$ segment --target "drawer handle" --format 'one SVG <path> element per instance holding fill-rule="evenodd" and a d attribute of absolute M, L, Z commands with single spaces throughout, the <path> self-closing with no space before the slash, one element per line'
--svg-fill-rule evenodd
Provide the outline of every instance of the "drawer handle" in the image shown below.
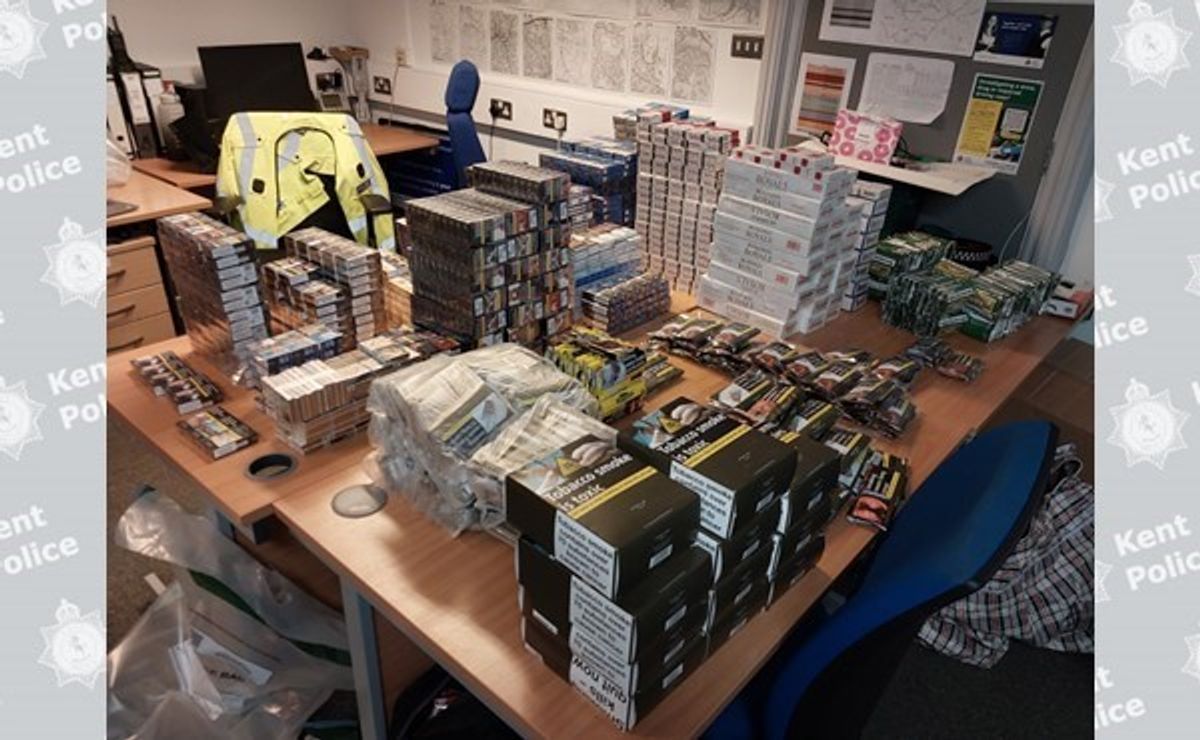
<path fill-rule="evenodd" d="M 144 336 L 139 336 L 134 339 L 121 344 L 109 347 L 109 351 L 118 351 L 140 345 L 144 340 Z"/>
<path fill-rule="evenodd" d="M 122 308 L 107 312 L 107 317 L 110 318 L 126 314 L 131 312 L 136 309 L 136 304 L 130 304 Z"/>
<path fill-rule="evenodd" d="M 107 280 L 115 280 L 120 278 L 126 274 L 128 269 L 123 268 L 114 272 L 108 273 Z"/>

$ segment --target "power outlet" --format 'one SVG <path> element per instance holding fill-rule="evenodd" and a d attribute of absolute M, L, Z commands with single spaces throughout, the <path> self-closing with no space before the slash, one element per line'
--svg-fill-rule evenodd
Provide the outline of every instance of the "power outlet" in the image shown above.
<path fill-rule="evenodd" d="M 507 120 L 511 121 L 513 117 L 513 110 L 511 101 L 495 98 L 490 99 L 489 112 L 492 118 L 498 120 Z"/>
<path fill-rule="evenodd" d="M 732 39 L 731 56 L 735 58 L 740 58 L 761 60 L 763 56 L 764 36 L 758 35 L 745 35 L 735 34 Z"/>
<path fill-rule="evenodd" d="M 563 111 L 549 108 L 543 108 L 543 126 L 559 132 L 565 132 L 567 129 L 567 113 Z"/>
<path fill-rule="evenodd" d="M 407 50 L 401 47 L 397 47 L 395 50 L 395 64 L 399 67 L 408 67 L 408 57 Z"/>
<path fill-rule="evenodd" d="M 373 76 L 373 87 L 375 93 L 383 95 L 391 95 L 392 91 L 390 78 L 381 76 Z"/>

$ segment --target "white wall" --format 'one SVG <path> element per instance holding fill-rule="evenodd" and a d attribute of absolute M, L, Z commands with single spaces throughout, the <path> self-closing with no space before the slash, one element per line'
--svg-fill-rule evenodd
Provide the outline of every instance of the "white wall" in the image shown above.
<path fill-rule="evenodd" d="M 430 63 L 427 33 L 427 0 L 218 0 L 199 2 L 164 2 L 160 0 L 109 0 L 108 12 L 119 20 L 133 58 L 162 68 L 166 78 L 197 82 L 200 77 L 197 45 L 299 41 L 305 47 L 347 44 L 366 46 L 371 52 L 371 74 L 395 79 L 393 98 L 372 94 L 372 99 L 443 116 L 447 65 Z M 554 132 L 542 127 L 541 112 L 546 106 L 568 112 L 568 138 L 611 134 L 612 113 L 647 101 L 642 95 L 609 93 L 484 71 L 474 115 L 486 150 L 491 97 L 513 101 L 514 120 L 499 122 L 492 155 L 496 158 L 534 159 L 539 148 L 504 138 L 504 129 L 553 138 Z M 713 106 L 690 106 L 696 114 L 713 116 L 724 124 L 747 127 L 753 120 L 759 61 L 731 59 L 729 51 L 733 30 L 717 29 L 717 68 Z M 394 62 L 397 47 L 407 49 L 411 66 L 397 69 Z"/>
<path fill-rule="evenodd" d="M 344 3 L 324 0 L 192 0 L 184 3 L 173 0 L 108 0 L 107 14 L 117 17 L 133 59 L 163 68 L 166 78 L 193 81 L 199 80 L 199 63 L 196 47 L 206 45 L 300 41 L 307 52 L 312 46 L 355 43 Z"/>
<path fill-rule="evenodd" d="M 372 99 L 440 115 L 444 114 L 444 91 L 449 66 L 430 61 L 427 14 L 429 4 L 424 0 L 353 0 L 351 18 L 355 34 L 370 50 L 372 74 L 396 79 L 392 97 L 373 95 Z M 486 147 L 489 101 L 494 97 L 512 101 L 514 113 L 513 121 L 500 121 L 496 127 L 541 136 L 553 136 L 555 132 L 542 126 L 542 109 L 548 107 L 566 111 L 568 118 L 567 138 L 612 134 L 611 118 L 614 113 L 647 101 L 646 95 L 603 92 L 564 84 L 493 73 L 482 69 L 480 90 L 473 114 Z M 711 115 L 723 124 L 748 128 L 753 119 L 760 61 L 731 58 L 729 53 L 733 30 L 716 28 L 717 71 L 712 106 L 688 105 L 698 115 Z M 495 142 L 495 158 L 520 157 L 537 152 L 536 148 L 499 138 Z M 397 69 L 394 63 L 396 47 L 403 47 L 408 53 L 410 67 Z M 553 12 L 554 2 L 546 2 L 547 10 Z M 598 7 L 603 7 L 604 0 L 596 0 Z"/>

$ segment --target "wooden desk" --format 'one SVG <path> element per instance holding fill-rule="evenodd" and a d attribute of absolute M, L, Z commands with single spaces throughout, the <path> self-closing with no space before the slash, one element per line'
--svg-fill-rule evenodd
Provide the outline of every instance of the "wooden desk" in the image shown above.
<path fill-rule="evenodd" d="M 219 522 L 236 526 L 254 540 L 261 539 L 261 525 L 273 512 L 272 505 L 279 499 L 298 491 L 316 487 L 325 479 L 359 466 L 370 447 L 365 434 L 306 455 L 292 454 L 298 466 L 289 474 L 270 480 L 253 479 L 245 474 L 245 467 L 254 459 L 269 452 L 292 452 L 284 443 L 275 438 L 272 423 L 257 406 L 253 392 L 236 386 L 212 364 L 192 352 L 189 337 L 182 336 L 109 356 L 107 364 L 107 407 L 134 431 L 160 456 L 195 482 L 208 498 L 208 502 Z M 250 447 L 214 462 L 175 426 L 180 418 L 169 401 L 158 397 L 139 379 L 130 364 L 131 358 L 171 350 L 219 384 L 226 397 L 223 406 L 258 432 L 260 441 Z"/>
<path fill-rule="evenodd" d="M 384 511 L 359 520 L 342 519 L 331 511 L 330 500 L 339 489 L 368 479 L 360 470 L 349 469 L 276 502 L 275 509 L 296 536 L 343 579 L 343 592 L 355 655 L 361 718 L 382 728 L 383 706 L 370 703 L 381 691 L 370 683 L 378 662 L 371 647 L 373 609 L 379 611 L 524 736 L 555 738 L 620 736 L 604 716 L 521 645 L 512 548 L 484 533 L 467 533 L 456 539 L 397 497 L 390 497 Z M 638 737 L 692 737 L 700 734 L 766 662 L 795 623 L 870 543 L 873 532 L 846 524 L 840 515 L 827 531 L 827 547 L 818 566 L 716 652 L 628 734 Z M 980 427 L 1072 328 L 1066 321 L 1040 317 L 1011 337 L 989 346 L 958 335 L 949 342 L 981 356 L 988 366 L 979 380 L 970 386 L 927 372 L 916 384 L 913 397 L 921 413 L 902 439 L 881 444 L 882 448 L 910 458 L 913 490 L 971 433 Z M 858 312 L 844 315 L 803 341 L 817 349 L 864 348 L 886 357 L 912 343 L 913 336 L 880 323 L 878 305 L 873 303 Z M 681 394 L 704 400 L 729 380 L 719 372 L 673 357 L 685 370 L 684 380 L 656 394 L 647 405 L 652 409 Z"/>
<path fill-rule="evenodd" d="M 193 211 L 202 210 L 211 206 L 211 201 L 165 182 L 135 169 L 125 185 L 107 188 L 107 198 L 135 205 L 137 209 L 107 219 L 106 226 L 110 228 L 133 223 L 152 220 L 164 216 Z"/>
<path fill-rule="evenodd" d="M 214 187 L 216 180 L 215 174 L 205 173 L 192 161 L 175 161 L 164 158 L 144 158 L 132 160 L 132 165 L 135 170 L 146 174 L 180 188 L 187 190 L 201 190 Z"/>
<path fill-rule="evenodd" d="M 407 128 L 368 123 L 360 124 L 366 140 L 377 157 L 437 147 L 440 141 L 436 138 Z M 216 175 L 202 172 L 190 161 L 178 162 L 161 158 L 147 158 L 132 161 L 134 169 L 180 188 L 191 190 L 215 187 Z"/>
<path fill-rule="evenodd" d="M 369 145 L 377 157 L 400 153 L 430 149 L 439 145 L 439 139 L 407 128 L 394 126 L 385 126 L 373 123 L 362 123 L 360 126 Z"/>

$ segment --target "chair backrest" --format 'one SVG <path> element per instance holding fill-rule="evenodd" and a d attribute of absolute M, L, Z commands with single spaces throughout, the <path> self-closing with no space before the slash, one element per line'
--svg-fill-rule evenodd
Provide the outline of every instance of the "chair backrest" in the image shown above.
<path fill-rule="evenodd" d="M 445 94 L 446 119 L 455 171 L 455 182 L 458 187 L 466 186 L 465 171 L 470 165 L 485 161 L 485 157 L 471 113 L 476 101 L 480 83 L 479 74 L 474 64 L 467 60 L 461 60 L 452 67 Z"/>
<path fill-rule="evenodd" d="M 994 574 L 1024 533 L 1042 498 L 1058 431 L 1048 422 L 1034 421 L 1011 424 L 984 433 L 959 450 L 934 472 L 898 515 L 876 552 L 859 587 L 833 616 L 785 647 L 766 702 L 766 737 L 781 738 L 793 734 L 818 737 L 855 735 L 851 727 L 861 728 L 900 657 L 928 615 L 940 607 L 978 589 Z"/>

